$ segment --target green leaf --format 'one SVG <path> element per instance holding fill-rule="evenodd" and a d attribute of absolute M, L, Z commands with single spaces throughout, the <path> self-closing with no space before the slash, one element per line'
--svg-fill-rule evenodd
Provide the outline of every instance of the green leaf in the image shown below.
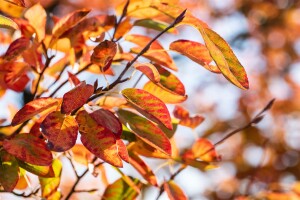
<path fill-rule="evenodd" d="M 96 156 L 100 158 L 106 162 L 114 166 L 119 167 L 123 167 L 122 161 L 118 154 L 118 151 L 114 134 L 109 130 L 99 124 L 84 110 L 78 113 L 76 117 L 76 121 L 78 122 L 79 126 L 79 131 L 81 134 L 81 140 L 84 146 Z"/>
<path fill-rule="evenodd" d="M 51 165 L 52 161 L 52 154 L 47 148 L 45 142 L 37 137 L 30 134 L 20 134 L 9 140 L 5 140 L 3 143 L 3 148 L 9 153 L 19 159 L 25 162 L 35 165 L 47 166 Z"/>
<path fill-rule="evenodd" d="M 19 28 L 17 24 L 12 20 L 11 19 L 6 17 L 2 15 L 0 15 L 0 28 L 6 28 L 17 29 Z"/>
<path fill-rule="evenodd" d="M 113 183 L 107 186 L 107 187 L 102 197 L 103 200 L 117 200 L 115 199 L 130 200 L 135 199 L 138 195 L 139 194 L 122 179 L 124 178 L 120 178 Z M 142 187 L 142 183 L 137 179 L 132 179 L 135 184 L 140 188 Z"/>
<path fill-rule="evenodd" d="M 19 168 L 18 164 L 16 160 L 13 156 L 6 152 L 7 151 L 2 150 L 1 152 L 0 150 L 0 183 L 3 187 L 5 191 L 10 192 L 14 189 L 19 179 L 19 173 L 18 175 L 19 169 Z"/>
<path fill-rule="evenodd" d="M 55 160 L 54 159 L 51 166 L 43 166 L 30 164 L 18 159 L 17 159 L 19 166 L 27 171 L 36 175 L 40 177 L 49 178 L 55 177 L 54 168 L 57 167 L 57 163 L 59 163 Z"/>
<path fill-rule="evenodd" d="M 164 189 L 167 193 L 168 196 L 170 200 L 186 200 L 188 199 L 184 193 L 178 185 L 172 180 L 171 180 L 167 182 L 164 182 Z"/>
<path fill-rule="evenodd" d="M 155 122 L 163 125 L 167 128 L 171 130 L 172 130 L 172 126 L 171 119 L 169 112 L 166 106 L 163 101 L 160 100 L 160 99 L 146 91 L 139 89 L 132 88 L 128 88 L 121 91 L 122 94 L 131 105 L 138 111 L 146 117 Z"/>
<path fill-rule="evenodd" d="M 154 30 L 161 31 L 165 30 L 168 26 L 170 24 L 167 24 L 163 22 L 155 20 L 149 19 L 142 19 L 138 20 L 134 22 L 134 26 L 141 26 L 147 28 L 153 29 Z M 177 33 L 177 30 L 175 28 L 172 28 L 167 31 L 170 33 L 175 33 L 173 34 Z"/>
<path fill-rule="evenodd" d="M 172 151 L 171 146 L 171 144 L 168 138 L 163 131 L 154 124 L 146 119 L 140 116 L 128 111 L 124 110 L 119 110 L 117 113 L 123 124 L 124 124 L 138 137 L 145 142 L 151 146 L 160 150 L 168 155 L 171 155 Z"/>
<path fill-rule="evenodd" d="M 50 150 L 59 152 L 63 152 L 68 150 L 74 146 L 75 145 L 78 133 L 78 125 L 74 117 L 72 116 L 67 116 L 63 114 L 62 115 L 60 111 L 55 111 L 47 115 L 47 116 L 41 124 L 41 126 L 43 134 L 47 139 L 47 145 L 49 149 Z"/>

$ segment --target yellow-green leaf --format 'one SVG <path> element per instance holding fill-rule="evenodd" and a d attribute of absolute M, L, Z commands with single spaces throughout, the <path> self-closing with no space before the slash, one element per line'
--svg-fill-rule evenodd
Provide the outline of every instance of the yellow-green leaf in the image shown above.
<path fill-rule="evenodd" d="M 0 28 L 5 28 L 18 29 L 18 25 L 12 20 L 9 18 L 2 15 L 0 15 Z"/>

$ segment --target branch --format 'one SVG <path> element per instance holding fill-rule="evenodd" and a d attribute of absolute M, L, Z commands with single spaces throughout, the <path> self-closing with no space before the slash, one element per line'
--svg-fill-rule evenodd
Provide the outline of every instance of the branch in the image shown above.
<path fill-rule="evenodd" d="M 120 20 L 116 21 L 114 29 L 114 32 L 112 37 L 112 41 L 114 41 L 114 38 L 118 28 L 124 17 L 125 17 L 127 13 L 127 9 L 130 2 L 130 0 L 127 0 L 127 1 L 123 9 L 122 14 L 119 19 Z M 118 38 L 117 40 L 119 40 Z"/>

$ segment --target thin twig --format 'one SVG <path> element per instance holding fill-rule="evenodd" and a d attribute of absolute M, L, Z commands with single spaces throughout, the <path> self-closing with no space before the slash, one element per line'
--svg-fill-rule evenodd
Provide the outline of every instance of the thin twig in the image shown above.
<path fill-rule="evenodd" d="M 114 41 L 116 32 L 117 32 L 117 28 L 118 29 L 120 24 L 125 16 L 126 16 L 127 12 L 127 9 L 130 2 L 130 0 L 127 0 L 127 1 L 124 7 L 121 15 L 118 21 L 116 20 L 115 26 L 114 28 L 114 32 L 112 37 L 112 41 Z M 119 38 L 116 39 L 119 40 Z"/>

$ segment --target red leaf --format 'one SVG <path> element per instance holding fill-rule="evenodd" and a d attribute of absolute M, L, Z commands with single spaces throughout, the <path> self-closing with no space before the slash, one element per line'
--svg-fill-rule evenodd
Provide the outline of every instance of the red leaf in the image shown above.
<path fill-rule="evenodd" d="M 36 99 L 28 103 L 21 109 L 16 113 L 11 123 L 13 127 L 14 126 L 24 122 L 30 119 L 37 114 L 51 107 L 58 105 L 59 100 L 58 99 L 50 98 L 38 98 L 40 99 Z"/>
<path fill-rule="evenodd" d="M 129 161 L 130 163 L 150 184 L 154 186 L 157 186 L 157 182 L 156 178 L 154 174 L 148 165 L 138 156 L 134 153 L 130 153 Z"/>
<path fill-rule="evenodd" d="M 163 125 L 167 128 L 171 130 L 172 130 L 172 126 L 171 119 L 169 112 L 165 104 L 159 99 L 148 92 L 140 89 L 131 88 L 127 88 L 127 89 L 122 90 L 122 94 L 132 106 L 136 109 L 142 114 L 151 120 L 155 122 Z"/>
<path fill-rule="evenodd" d="M 176 71 L 178 70 L 175 64 L 172 59 L 167 52 L 163 51 L 164 49 L 158 41 L 154 41 L 147 52 L 143 54 L 144 57 L 152 61 Z M 139 53 L 152 39 L 151 37 L 140 35 L 128 35 L 124 38 L 128 41 L 135 43 L 135 44 L 139 45 L 139 47 L 135 47 L 130 50 L 135 53 Z"/>
<path fill-rule="evenodd" d="M 195 128 L 199 125 L 204 121 L 204 117 L 203 117 L 199 115 L 193 116 L 195 117 L 190 117 L 189 112 L 182 107 L 180 106 L 176 105 L 174 110 L 173 112 L 175 117 L 179 119 L 181 119 L 180 120 L 179 124 L 185 126 L 189 127 L 194 129 Z"/>
<path fill-rule="evenodd" d="M 97 123 L 97 124 L 102 126 L 109 130 L 115 134 L 117 138 L 121 136 L 122 132 L 122 125 L 118 118 L 114 115 L 111 111 L 103 109 L 99 109 L 95 111 L 91 113 L 90 112 L 90 117 L 92 117 Z"/>
<path fill-rule="evenodd" d="M 28 38 L 22 37 L 15 40 L 15 41 L 11 43 L 9 47 L 4 56 L 4 59 L 7 61 L 11 61 L 21 55 L 21 53 L 27 49 L 30 45 L 30 40 Z"/>
<path fill-rule="evenodd" d="M 19 167 L 17 162 L 15 158 L 11 155 L 6 152 L 7 151 L 1 150 L 0 153 L 0 183 L 2 187 L 3 187 L 5 191 L 9 192 L 13 191 L 13 190 L 17 184 L 18 180 L 19 180 L 19 176 L 18 171 L 19 173 Z"/>
<path fill-rule="evenodd" d="M 122 160 L 123 160 L 128 163 L 129 163 L 129 157 L 126 145 L 124 143 L 122 140 L 123 139 L 117 139 L 116 142 L 118 149 L 118 154 Z"/>
<path fill-rule="evenodd" d="M 135 68 L 140 71 L 148 77 L 151 81 L 156 82 L 156 83 L 160 81 L 160 75 L 158 71 L 155 66 L 149 63 L 139 63 L 134 65 Z"/>
<path fill-rule="evenodd" d="M 76 77 L 77 76 L 68 71 L 69 80 L 72 84 L 73 82 L 73 85 L 77 86 L 78 85 L 82 82 Z"/>
<path fill-rule="evenodd" d="M 167 193 L 168 196 L 170 200 L 186 200 L 188 199 L 184 193 L 178 185 L 172 180 L 171 180 L 167 182 L 164 182 L 164 189 Z"/>
<path fill-rule="evenodd" d="M 117 47 L 116 43 L 106 40 L 102 42 L 94 48 L 94 51 L 91 57 L 91 62 L 98 65 L 101 69 L 102 67 L 105 72 L 110 66 L 114 57 L 115 56 L 117 51 Z"/>
<path fill-rule="evenodd" d="M 20 134 L 9 140 L 5 140 L 3 143 L 3 148 L 9 153 L 19 159 L 25 162 L 36 165 L 47 166 L 51 165 L 52 161 L 52 153 L 48 150 L 44 141 L 30 134 Z"/>
<path fill-rule="evenodd" d="M 178 40 L 171 43 L 169 48 L 172 50 L 176 51 L 186 56 L 195 62 L 201 65 L 210 71 L 211 71 L 215 73 L 220 73 L 220 71 L 217 66 L 208 65 L 212 62 L 213 59 L 212 59 L 208 50 L 205 45 L 203 45 L 200 43 L 188 40 Z"/>
<path fill-rule="evenodd" d="M 42 131 L 45 136 L 47 139 L 47 143 L 48 149 L 53 150 L 51 151 L 63 152 L 68 150 L 71 148 L 75 145 L 78 133 L 78 125 L 75 119 L 71 116 L 67 116 L 63 114 L 62 115 L 59 111 L 55 111 L 51 113 L 44 119 L 44 120 L 41 125 Z"/>
<path fill-rule="evenodd" d="M 117 112 L 120 118 L 124 125 L 125 125 L 137 136 L 142 140 L 151 146 L 158 149 L 163 152 L 169 155 L 172 153 L 171 144 L 168 138 L 163 131 L 154 124 L 146 119 L 140 116 L 128 111 L 124 110 L 120 110 Z"/>
<path fill-rule="evenodd" d="M 77 114 L 76 119 L 79 125 L 79 131 L 81 134 L 81 140 L 84 146 L 96 156 L 100 158 L 106 162 L 114 166 L 118 167 L 122 167 L 123 165 L 121 159 L 118 154 L 118 151 L 115 137 L 113 133 L 107 129 L 97 124 L 97 123 L 85 110 L 81 111 Z"/>
<path fill-rule="evenodd" d="M 85 104 L 86 102 L 93 93 L 94 91 L 94 87 L 91 85 L 85 83 L 85 81 L 83 81 L 73 89 L 68 92 L 64 94 L 61 108 L 61 112 L 64 114 L 70 114 L 71 112 Z"/>

